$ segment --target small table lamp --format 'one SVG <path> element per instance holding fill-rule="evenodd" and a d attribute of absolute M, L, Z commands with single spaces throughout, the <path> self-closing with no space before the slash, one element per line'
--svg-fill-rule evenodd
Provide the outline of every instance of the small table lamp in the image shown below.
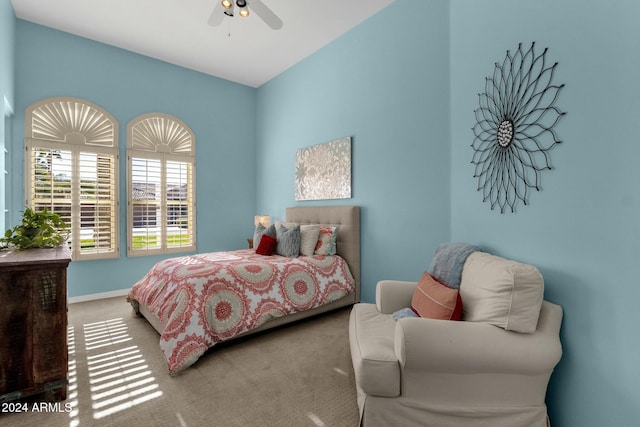
<path fill-rule="evenodd" d="M 270 216 L 268 215 L 256 215 L 254 219 L 254 226 L 258 226 L 256 225 L 261 224 L 265 227 L 268 227 L 270 224 Z"/>

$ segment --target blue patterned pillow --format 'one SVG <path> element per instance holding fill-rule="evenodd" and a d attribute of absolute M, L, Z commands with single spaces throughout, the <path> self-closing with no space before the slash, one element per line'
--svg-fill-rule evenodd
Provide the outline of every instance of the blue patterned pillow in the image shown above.
<path fill-rule="evenodd" d="M 263 235 L 267 235 L 271 237 L 276 238 L 277 236 L 276 229 L 273 224 L 267 228 L 263 225 L 259 223 L 256 227 L 253 240 L 254 244 L 254 251 L 258 247 L 260 242 Z"/>
<path fill-rule="evenodd" d="M 296 225 L 288 228 L 281 224 L 277 231 L 277 241 L 276 254 L 288 257 L 296 257 L 299 255 L 301 238 L 300 231 L 300 226 Z"/>

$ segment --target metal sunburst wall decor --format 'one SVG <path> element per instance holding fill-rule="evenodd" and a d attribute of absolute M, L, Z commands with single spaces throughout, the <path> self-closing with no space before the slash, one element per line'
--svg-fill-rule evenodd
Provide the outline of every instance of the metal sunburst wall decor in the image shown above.
<path fill-rule="evenodd" d="M 521 42 L 513 54 L 508 51 L 502 63 L 495 63 L 494 75 L 486 78 L 485 91 L 479 95 L 479 108 L 475 110 L 476 124 L 472 127 L 475 137 L 471 146 L 475 151 L 471 163 L 475 165 L 474 178 L 478 179 L 478 191 L 482 191 L 484 202 L 489 201 L 492 210 L 498 205 L 502 214 L 508 206 L 514 213 L 519 200 L 527 206 L 530 189 L 540 190 L 540 174 L 542 170 L 551 169 L 549 150 L 560 142 L 554 128 L 565 113 L 555 106 L 560 90 L 565 86 L 552 83 L 557 64 L 548 65 L 546 60 L 547 48 L 540 54 L 534 53 L 535 41 L 528 50 L 524 51 Z"/>

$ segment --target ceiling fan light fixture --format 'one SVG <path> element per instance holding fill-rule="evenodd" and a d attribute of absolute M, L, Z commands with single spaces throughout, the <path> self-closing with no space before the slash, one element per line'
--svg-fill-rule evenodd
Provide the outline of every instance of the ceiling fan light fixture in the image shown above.
<path fill-rule="evenodd" d="M 247 17 L 254 14 L 270 28 L 277 31 L 283 27 L 283 22 L 269 7 L 264 4 L 262 0 L 219 0 L 215 6 L 208 21 L 208 25 L 218 27 L 225 19 L 225 17 L 234 17 L 236 10 L 241 17 Z M 251 7 L 248 6 L 251 2 Z"/>

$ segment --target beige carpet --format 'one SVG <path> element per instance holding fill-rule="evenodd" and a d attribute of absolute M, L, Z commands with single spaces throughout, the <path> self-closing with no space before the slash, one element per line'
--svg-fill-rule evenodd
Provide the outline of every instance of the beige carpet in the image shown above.
<path fill-rule="evenodd" d="M 38 413 L 39 402 L 27 402 L 28 413 L 0 414 L 0 426 L 178 426 L 182 427 L 215 426 L 229 427 L 236 426 L 335 426 L 355 427 L 358 423 L 355 386 L 348 344 L 348 308 L 230 343 L 217 346 L 179 376 L 169 377 L 159 345 L 159 336 L 144 319 L 136 317 L 123 297 L 73 304 L 69 307 L 70 383 L 69 398 L 58 406 L 42 407 L 46 412 Z"/>

